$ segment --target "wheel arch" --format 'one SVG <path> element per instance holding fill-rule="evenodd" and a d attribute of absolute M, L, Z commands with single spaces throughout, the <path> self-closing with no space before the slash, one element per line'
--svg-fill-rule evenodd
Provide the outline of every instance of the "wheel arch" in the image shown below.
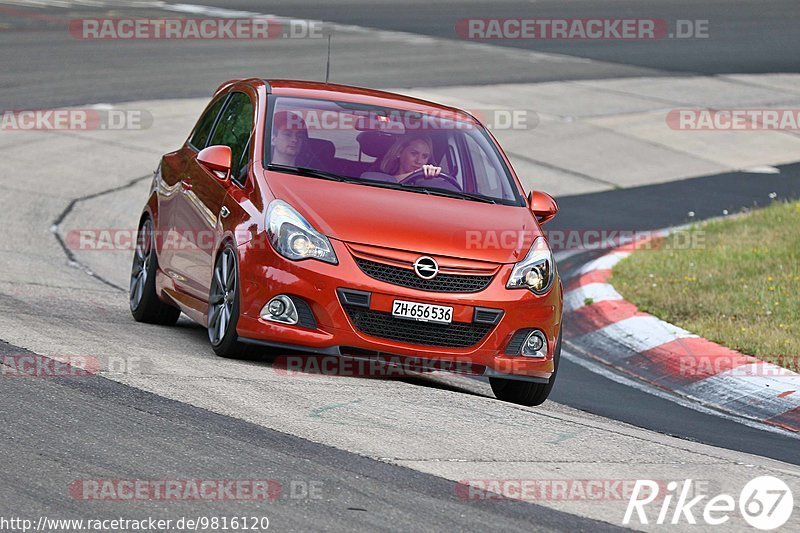
<path fill-rule="evenodd" d="M 149 196 L 144 208 L 140 217 L 139 224 L 143 222 L 145 217 L 149 216 L 153 222 L 154 226 L 154 230 L 158 230 L 159 226 L 159 212 L 158 197 L 156 192 L 152 191 Z"/>

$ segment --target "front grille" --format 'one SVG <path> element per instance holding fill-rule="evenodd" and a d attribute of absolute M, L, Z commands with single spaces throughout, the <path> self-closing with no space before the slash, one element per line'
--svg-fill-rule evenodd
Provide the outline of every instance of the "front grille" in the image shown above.
<path fill-rule="evenodd" d="M 414 344 L 439 347 L 462 348 L 472 347 L 477 344 L 495 327 L 491 324 L 454 322 L 450 324 L 443 324 L 406 320 L 393 317 L 390 313 L 349 306 L 344 306 L 352 322 L 359 331 L 371 336 Z"/>
<path fill-rule="evenodd" d="M 363 272 L 375 279 L 396 285 L 432 292 L 468 293 L 481 291 L 486 288 L 492 280 L 493 275 L 466 275 L 440 274 L 429 280 L 419 278 L 413 270 L 372 261 L 356 257 L 356 262 Z"/>

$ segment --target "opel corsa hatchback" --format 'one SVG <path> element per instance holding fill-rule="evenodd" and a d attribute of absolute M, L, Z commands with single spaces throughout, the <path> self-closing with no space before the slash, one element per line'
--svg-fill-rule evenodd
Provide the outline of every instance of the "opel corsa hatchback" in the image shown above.
<path fill-rule="evenodd" d="M 358 357 L 409 357 L 437 363 L 442 368 L 487 376 L 498 399 L 526 405 L 542 404 L 553 387 L 560 357 L 562 290 L 553 255 L 539 226 L 557 214 L 557 204 L 547 193 L 533 192 L 527 197 L 498 143 L 474 117 L 463 111 L 395 94 L 340 85 L 296 81 L 250 79 L 230 81 L 220 87 L 182 148 L 161 158 L 141 219 L 130 284 L 130 306 L 135 320 L 161 324 L 175 323 L 181 311 L 207 328 L 210 342 L 217 355 L 236 358 L 255 345 Z"/>

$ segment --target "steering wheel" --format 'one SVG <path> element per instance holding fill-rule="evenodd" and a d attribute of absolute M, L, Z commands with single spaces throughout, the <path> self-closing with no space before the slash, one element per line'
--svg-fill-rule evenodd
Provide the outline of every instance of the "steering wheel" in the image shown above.
<path fill-rule="evenodd" d="M 415 171 L 399 183 L 402 185 L 416 185 L 419 181 L 441 179 L 449 183 L 455 187 L 457 191 L 462 192 L 464 191 L 456 179 L 452 176 L 443 172 L 436 176 L 425 176 L 424 171 L 421 169 Z"/>

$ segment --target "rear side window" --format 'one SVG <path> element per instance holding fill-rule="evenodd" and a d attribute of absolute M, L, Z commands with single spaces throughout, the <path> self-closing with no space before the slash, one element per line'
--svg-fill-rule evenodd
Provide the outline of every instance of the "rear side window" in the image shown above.
<path fill-rule="evenodd" d="M 243 93 L 234 93 L 223 111 L 215 128 L 209 145 L 221 145 L 230 146 L 232 153 L 232 176 L 239 177 L 242 166 L 248 162 L 244 157 L 253 127 L 253 107 L 249 96 Z"/>
<path fill-rule="evenodd" d="M 219 113 L 226 98 L 224 96 L 217 99 L 204 115 L 200 119 L 190 140 L 191 145 L 200 150 L 206 147 L 207 142 L 216 118 Z"/>

